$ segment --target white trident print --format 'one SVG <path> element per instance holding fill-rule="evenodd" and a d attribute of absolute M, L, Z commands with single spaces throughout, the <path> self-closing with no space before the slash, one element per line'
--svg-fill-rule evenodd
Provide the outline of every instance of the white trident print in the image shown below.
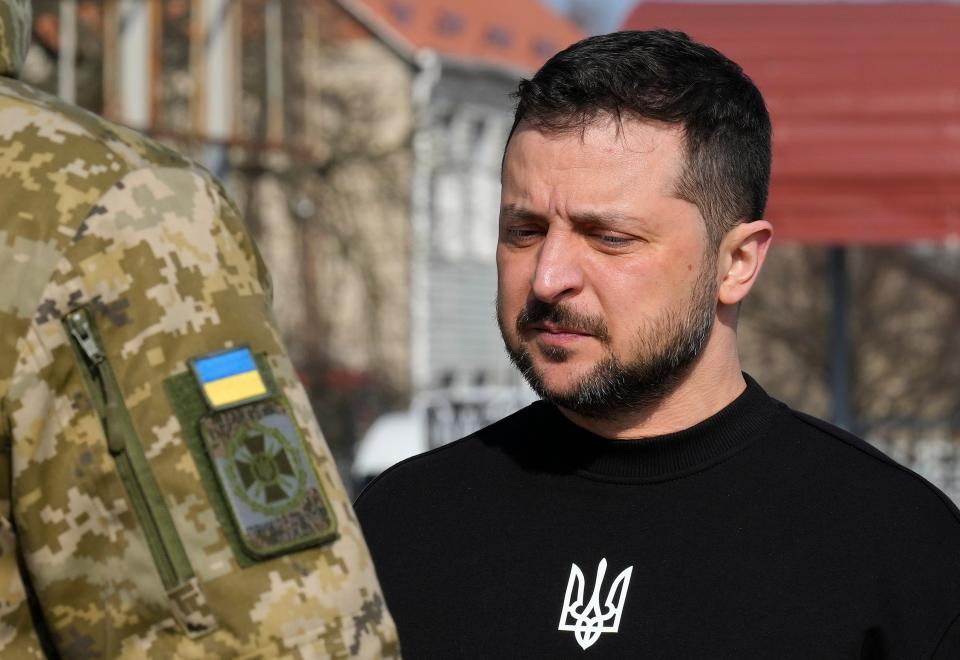
<path fill-rule="evenodd" d="M 600 593 L 608 562 L 603 558 L 598 565 L 597 575 L 591 598 L 584 606 L 585 577 L 576 563 L 572 564 L 565 595 L 564 604 L 558 630 L 574 632 L 576 640 L 584 650 L 594 644 L 602 633 L 617 633 L 633 567 L 631 566 L 622 571 L 613 582 L 602 608 L 600 602 Z"/>

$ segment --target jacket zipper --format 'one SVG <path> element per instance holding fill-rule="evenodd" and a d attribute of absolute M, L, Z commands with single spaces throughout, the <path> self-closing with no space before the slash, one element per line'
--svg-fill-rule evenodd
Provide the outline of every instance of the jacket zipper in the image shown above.
<path fill-rule="evenodd" d="M 114 458 L 119 476 L 126 491 L 151 553 L 164 587 L 168 591 L 190 580 L 194 574 L 184 548 L 151 470 L 104 348 L 96 331 L 92 316 L 86 307 L 70 311 L 64 322 L 78 356 L 94 406 L 101 420 L 110 453 Z"/>

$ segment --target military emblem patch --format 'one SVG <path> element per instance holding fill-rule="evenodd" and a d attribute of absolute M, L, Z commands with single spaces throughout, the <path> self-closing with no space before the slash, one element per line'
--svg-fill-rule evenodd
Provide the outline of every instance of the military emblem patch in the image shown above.
<path fill-rule="evenodd" d="M 283 514 L 300 503 L 306 492 L 307 475 L 302 456 L 294 448 L 288 439 L 292 430 L 285 416 L 278 416 L 268 413 L 281 427 L 265 425 L 266 417 L 235 428 L 226 447 L 227 451 L 223 461 L 224 471 L 232 488 L 251 510 L 269 515 Z"/>
<path fill-rule="evenodd" d="M 309 451 L 291 412 L 277 391 L 265 362 L 256 359 L 244 348 L 250 359 L 234 355 L 224 362 L 205 362 L 206 357 L 193 360 L 191 372 L 168 378 L 166 387 L 213 503 L 243 564 L 325 542 L 336 537 L 336 521 L 317 474 Z M 204 384 L 235 377 L 238 364 L 242 369 L 241 374 L 255 373 L 264 390 L 251 403 L 248 389 L 233 390 L 241 403 L 228 403 L 230 396 L 217 397 L 218 407 L 210 399 Z M 217 358 L 231 352 L 211 356 Z"/>
<path fill-rule="evenodd" d="M 230 512 L 248 550 L 256 556 L 277 554 L 316 540 L 331 528 L 331 520 L 317 477 L 298 431 L 285 408 L 277 400 L 268 400 L 210 414 L 201 420 L 201 433 L 230 508 Z"/>

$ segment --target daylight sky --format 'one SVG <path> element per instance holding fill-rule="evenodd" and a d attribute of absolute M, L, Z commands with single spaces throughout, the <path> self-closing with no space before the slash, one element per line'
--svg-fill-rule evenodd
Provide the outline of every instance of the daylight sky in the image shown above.
<path fill-rule="evenodd" d="M 636 2 L 636 0 L 542 0 L 545 4 L 549 5 L 565 14 L 581 25 L 586 32 L 594 34 L 607 32 L 617 29 L 622 23 L 628 12 Z"/>

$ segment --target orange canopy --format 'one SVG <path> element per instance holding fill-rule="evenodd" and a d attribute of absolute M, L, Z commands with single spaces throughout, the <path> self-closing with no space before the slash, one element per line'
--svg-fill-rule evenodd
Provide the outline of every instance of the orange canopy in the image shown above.
<path fill-rule="evenodd" d="M 778 239 L 825 244 L 889 244 L 923 240 L 960 240 L 960 4 L 906 3 L 866 4 L 708 4 L 652 2 L 639 4 L 625 22 L 624 29 L 669 28 L 683 30 L 696 39 L 713 46 L 740 64 L 762 90 L 772 116 L 774 131 L 773 178 L 767 217 L 775 226 Z"/>

